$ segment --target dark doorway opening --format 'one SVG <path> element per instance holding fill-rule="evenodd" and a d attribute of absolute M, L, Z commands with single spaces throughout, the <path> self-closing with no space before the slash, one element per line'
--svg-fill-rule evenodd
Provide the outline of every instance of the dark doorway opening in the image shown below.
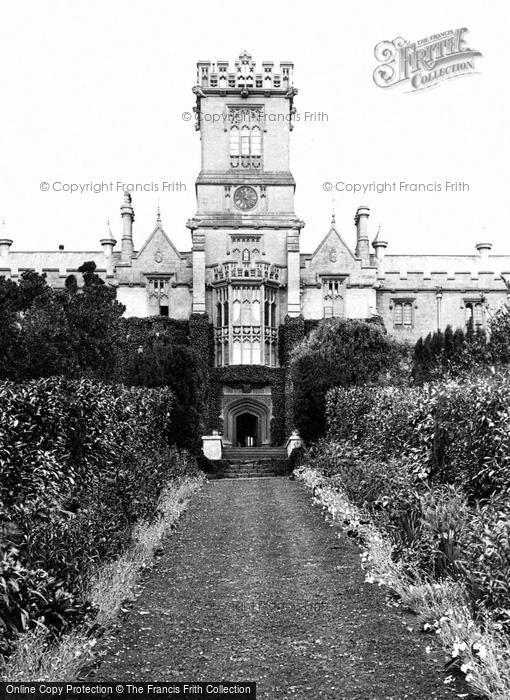
<path fill-rule="evenodd" d="M 236 442 L 237 446 L 246 447 L 255 446 L 257 443 L 257 437 L 258 419 L 254 414 L 248 413 L 242 413 L 236 419 Z"/>

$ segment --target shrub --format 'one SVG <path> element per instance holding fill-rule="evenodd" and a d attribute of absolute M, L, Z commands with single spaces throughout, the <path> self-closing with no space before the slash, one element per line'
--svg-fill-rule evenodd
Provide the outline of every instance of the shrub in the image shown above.
<path fill-rule="evenodd" d="M 463 538 L 463 560 L 465 577 L 472 597 L 479 608 L 492 611 L 493 615 L 510 630 L 510 508 L 508 503 L 499 499 L 495 502 L 477 507 Z"/>
<path fill-rule="evenodd" d="M 326 424 L 325 408 L 326 404 L 326 393 L 331 387 L 356 385 L 377 382 L 385 372 L 398 362 L 399 355 L 396 343 L 389 338 L 382 327 L 378 324 L 361 321 L 340 319 L 332 319 L 321 323 L 300 343 L 292 351 L 291 372 L 294 394 L 294 422 L 305 442 L 315 440 L 325 432 Z"/>
<path fill-rule="evenodd" d="M 84 603 L 75 599 L 64 587 L 62 581 L 50 575 L 42 568 L 26 569 L 20 562 L 17 549 L 11 547 L 5 548 L 1 547 L 0 552 L 0 625 L 2 629 L 0 636 L 0 655 L 8 654 L 17 635 L 37 625 L 46 627 L 53 635 L 64 631 L 72 624 L 83 618 L 87 608 Z"/>
<path fill-rule="evenodd" d="M 449 379 L 419 388 L 387 387 L 352 387 L 331 389 L 327 396 L 328 438 L 309 454 L 308 463 L 332 479 L 354 504 L 368 513 L 393 541 L 393 556 L 399 560 L 409 574 L 416 572 L 435 581 L 451 578 L 461 581 L 469 590 L 473 607 L 478 615 L 490 615 L 510 627 L 510 587 L 508 577 L 510 565 L 510 511 L 507 504 L 510 491 L 510 384 L 507 372 L 489 375 L 464 377 L 462 381 Z"/>
<path fill-rule="evenodd" d="M 490 320 L 490 349 L 492 361 L 498 364 L 510 364 L 510 306 L 507 304 L 498 310 Z"/>
<path fill-rule="evenodd" d="M 449 576 L 458 579 L 462 572 L 461 563 L 463 556 L 463 541 L 465 533 L 469 526 L 469 511 L 466 496 L 460 488 L 450 485 L 439 484 L 420 496 L 421 517 L 424 539 L 431 543 L 432 565 L 431 571 L 436 579 L 441 580 Z"/>
<path fill-rule="evenodd" d="M 83 595 L 89 575 L 100 563 L 113 559 L 130 543 L 134 526 L 140 519 L 150 521 L 157 516 L 158 496 L 171 478 L 195 469 L 194 462 L 171 446 L 173 396 L 167 388 L 147 389 L 102 384 L 88 380 L 51 379 L 32 380 L 24 384 L 0 383 L 0 521 L 14 524 L 22 534 L 18 549 L 6 551 L 2 565 L 4 605 L 0 612 L 6 630 L 7 648 L 12 644 L 15 632 L 42 623 L 55 632 L 86 607 Z"/>
<path fill-rule="evenodd" d="M 487 498 L 496 493 L 510 489 L 510 384 L 505 373 L 484 377 L 439 382 L 419 388 L 371 387 L 339 388 L 331 390 L 327 397 L 327 415 L 330 438 L 336 440 L 348 439 L 355 444 L 363 445 L 370 453 L 384 459 L 404 454 L 415 473 L 436 482 L 462 485 L 471 499 Z"/>

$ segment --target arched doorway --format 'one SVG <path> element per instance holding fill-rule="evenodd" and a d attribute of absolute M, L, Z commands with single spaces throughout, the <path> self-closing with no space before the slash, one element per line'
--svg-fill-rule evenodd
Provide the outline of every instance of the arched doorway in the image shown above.
<path fill-rule="evenodd" d="M 270 429 L 271 413 L 270 405 L 263 400 L 252 397 L 235 397 L 228 397 L 223 409 L 224 431 L 224 444 L 244 447 L 269 445 L 271 441 Z M 252 438 L 248 442 L 247 438 Z"/>
<path fill-rule="evenodd" d="M 248 447 L 256 446 L 258 442 L 257 440 L 258 434 L 258 417 L 254 414 L 249 412 L 245 412 L 238 415 L 235 419 L 235 438 L 237 446 Z"/>

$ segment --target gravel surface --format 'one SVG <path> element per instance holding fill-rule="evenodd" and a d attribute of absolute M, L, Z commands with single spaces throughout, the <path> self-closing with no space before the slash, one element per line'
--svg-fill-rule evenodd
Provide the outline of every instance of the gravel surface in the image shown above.
<path fill-rule="evenodd" d="M 459 684 L 444 684 L 443 653 L 435 650 L 428 656 L 424 648 L 434 640 L 411 629 L 417 619 L 389 605 L 385 589 L 365 583 L 356 544 L 325 521 L 320 509 L 312 504 L 311 492 L 302 485 L 286 478 L 211 481 L 193 498 L 188 511 L 175 533 L 164 543 L 164 553 L 143 587 L 143 592 L 104 652 L 104 660 L 90 680 L 149 681 L 257 681 L 257 698 L 359 700 L 454 698 L 466 692 Z"/>

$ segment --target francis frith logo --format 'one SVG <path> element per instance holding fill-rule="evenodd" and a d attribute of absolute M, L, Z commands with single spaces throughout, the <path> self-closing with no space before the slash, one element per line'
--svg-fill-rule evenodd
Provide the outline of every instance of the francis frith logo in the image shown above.
<path fill-rule="evenodd" d="M 377 44 L 374 51 L 375 57 L 380 64 L 374 71 L 373 78 L 376 85 L 385 88 L 404 83 L 408 84 L 413 92 L 436 86 L 442 81 L 457 77 L 475 73 L 475 58 L 483 56 L 479 51 L 467 47 L 464 35 L 468 30 L 464 27 L 435 34 L 415 42 L 408 41 L 402 37 L 398 37 L 391 41 L 383 41 Z"/>

